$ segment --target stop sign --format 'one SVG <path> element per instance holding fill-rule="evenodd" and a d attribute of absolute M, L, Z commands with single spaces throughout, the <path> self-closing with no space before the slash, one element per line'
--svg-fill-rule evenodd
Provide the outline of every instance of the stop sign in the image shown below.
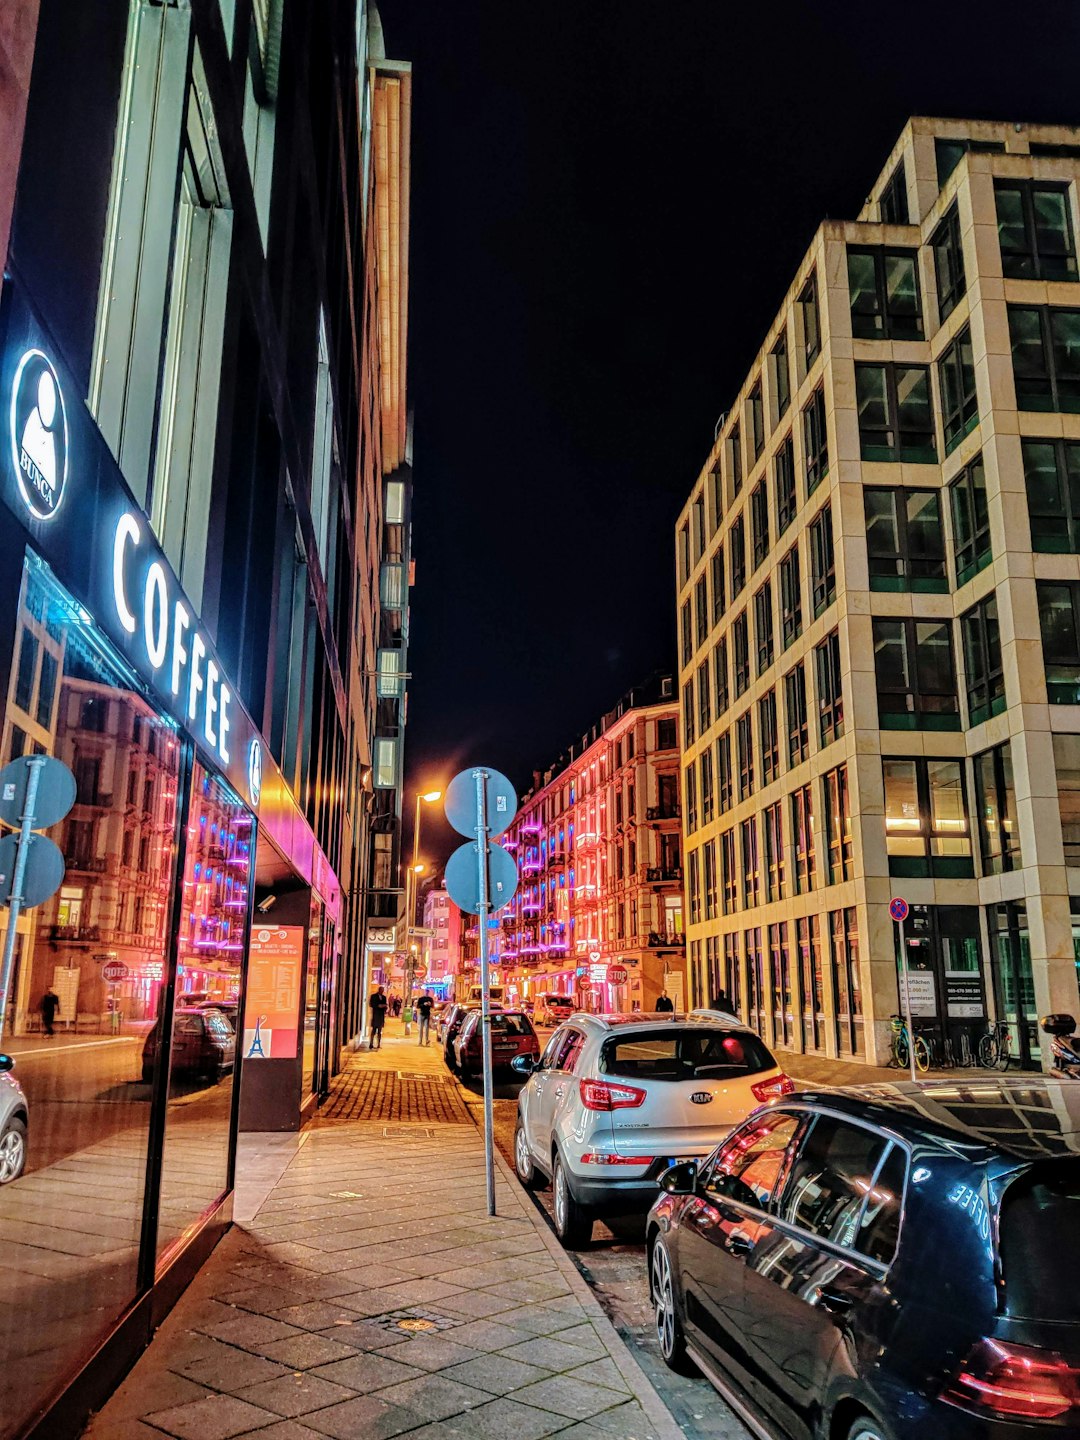
<path fill-rule="evenodd" d="M 118 983 L 127 979 L 130 973 L 128 965 L 121 961 L 113 959 L 103 965 L 101 970 L 102 978 L 109 983 Z"/>
<path fill-rule="evenodd" d="M 621 985 L 626 983 L 628 979 L 628 971 L 625 966 L 618 964 L 611 964 L 608 968 L 608 982 L 615 985 Z"/>

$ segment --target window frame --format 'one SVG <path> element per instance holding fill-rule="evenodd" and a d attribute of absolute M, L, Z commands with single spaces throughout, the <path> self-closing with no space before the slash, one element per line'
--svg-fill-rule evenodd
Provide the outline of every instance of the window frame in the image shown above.
<path fill-rule="evenodd" d="M 739 803 L 751 798 L 755 790 L 755 773 L 753 723 L 753 712 L 752 707 L 744 711 L 735 721 L 737 780 L 737 795 Z"/>
<path fill-rule="evenodd" d="M 733 667 L 734 673 L 734 695 L 736 699 L 742 696 L 750 686 L 750 652 L 749 627 L 747 610 L 745 606 L 733 622 L 732 630 Z"/>
<path fill-rule="evenodd" d="M 964 660 L 965 695 L 968 712 L 968 727 L 972 728 L 987 719 L 1002 712 L 1006 707 L 1004 668 L 1000 642 L 1000 623 L 996 614 L 996 590 L 993 590 L 959 616 Z M 993 646 L 990 639 L 987 611 L 992 604 L 995 611 L 993 622 L 997 627 L 997 665 L 991 663 Z M 968 657 L 977 649 L 985 665 L 985 675 L 973 684 L 972 670 Z M 979 696 L 984 690 L 986 699 L 974 698 Z M 970 637 L 978 644 L 969 644 Z"/>
<path fill-rule="evenodd" d="M 764 562 L 768 555 L 770 547 L 769 512 L 768 495 L 766 480 L 764 475 L 750 493 L 749 501 L 751 524 L 751 547 L 752 561 L 749 572 L 753 573 Z"/>
<path fill-rule="evenodd" d="M 803 444 L 807 499 L 811 496 L 829 473 L 829 452 L 824 384 L 816 387 L 802 412 L 803 422 Z"/>
<path fill-rule="evenodd" d="M 951 454 L 966 436 L 974 430 L 980 422 L 977 390 L 970 326 L 964 325 L 956 334 L 937 361 L 937 368 L 945 456 Z"/>
<path fill-rule="evenodd" d="M 929 617 L 873 616 L 872 621 L 872 639 L 875 662 L 875 687 L 878 712 L 878 728 L 884 730 L 940 730 L 957 731 L 962 729 L 953 631 L 949 620 Z M 920 627 L 943 630 L 948 639 L 950 672 L 952 683 L 952 692 L 924 689 L 920 682 Z M 905 670 L 913 683 L 902 690 L 882 686 L 878 663 L 879 637 L 884 626 L 898 626 L 904 635 Z M 901 694 L 911 697 L 911 704 L 901 709 L 888 706 L 887 697 Z M 952 708 L 946 708 L 937 701 L 952 700 Z"/>
<path fill-rule="evenodd" d="M 847 274 L 852 333 L 853 339 L 904 341 L 922 341 L 926 339 L 919 269 L 919 251 L 913 247 L 886 245 L 855 245 L 847 244 Z M 915 300 L 915 314 L 896 313 L 891 303 L 887 279 L 887 264 L 889 260 L 901 261 L 910 266 Z M 868 258 L 873 261 L 875 310 L 869 312 L 855 309 L 856 295 L 852 287 L 851 258 Z"/>
<path fill-rule="evenodd" d="M 818 619 L 836 600 L 835 542 L 833 532 L 831 502 L 827 501 L 812 519 L 808 527 L 811 562 L 811 606 L 814 620 Z"/>
<path fill-rule="evenodd" d="M 822 749 L 840 739 L 844 733 L 844 707 L 839 629 L 834 629 L 814 649 L 815 682 L 819 725 L 819 744 Z"/>
<path fill-rule="evenodd" d="M 782 536 L 796 518 L 798 507 L 798 498 L 795 474 L 794 445 L 790 431 L 775 452 L 773 459 L 773 472 L 777 539 Z"/>
<path fill-rule="evenodd" d="M 797 541 L 779 561 L 781 609 L 781 649 L 786 650 L 802 633 L 803 624 L 802 605 L 801 564 L 799 546 Z"/>
<path fill-rule="evenodd" d="M 808 760 L 810 755 L 805 663 L 801 659 L 784 677 L 785 726 L 787 738 L 788 768 L 792 769 Z"/>
<path fill-rule="evenodd" d="M 755 655 L 755 674 L 757 678 L 765 673 L 773 664 L 775 656 L 775 637 L 774 612 L 771 579 L 766 579 L 753 595 Z"/>
<path fill-rule="evenodd" d="M 884 826 L 889 873 L 900 877 L 947 878 L 974 878 L 974 844 L 968 799 L 966 758 L 962 756 L 883 755 L 881 759 L 883 787 L 885 798 Z M 957 769 L 964 816 L 964 834 L 968 848 L 967 855 L 934 855 L 934 840 L 945 838 L 934 834 L 934 820 L 930 782 L 931 765 L 953 765 Z M 917 834 L 910 832 L 905 838 L 921 840 L 923 849 L 922 856 L 889 853 L 888 802 L 888 784 L 886 780 L 886 767 L 892 765 L 910 765 L 914 768 L 919 827 Z"/>
<path fill-rule="evenodd" d="M 860 440 L 860 455 L 864 462 L 887 463 L 938 464 L 933 393 L 930 368 L 926 363 L 877 361 L 855 363 L 856 403 Z M 926 397 L 927 428 L 920 430 L 902 430 L 898 375 L 911 372 L 921 374 Z M 879 370 L 884 378 L 885 423 L 883 427 L 864 427 L 859 389 L 861 377 Z M 885 444 L 873 444 L 866 438 L 867 434 L 893 437 Z M 921 437 L 926 443 L 909 444 L 904 441 L 904 435 Z"/>
<path fill-rule="evenodd" d="M 757 700 L 758 733 L 761 761 L 761 780 L 763 788 L 768 786 L 780 775 L 777 703 L 775 686 L 771 688 Z"/>
<path fill-rule="evenodd" d="M 1032 178 L 1005 179 L 995 178 L 994 189 L 1002 272 L 1005 278 L 1063 283 L 1078 282 L 1076 237 L 1073 222 L 1070 183 Z M 1043 255 L 1039 242 L 1039 227 L 1037 223 L 1035 196 L 1039 191 L 1062 196 L 1068 248 L 1063 256 Z M 1019 192 L 1026 246 L 1022 249 L 1002 245 L 1002 224 L 997 196 L 1008 191 Z M 1024 256 L 1030 258 L 1030 269 L 1018 263 Z M 1053 262 L 1062 261 L 1061 267 Z"/>
<path fill-rule="evenodd" d="M 938 305 L 939 322 L 943 322 L 950 315 L 966 294 L 966 275 L 958 205 L 955 200 L 931 236 L 930 244 L 933 255 Z"/>
<path fill-rule="evenodd" d="M 870 591 L 877 592 L 948 593 L 949 584 L 945 553 L 944 530 L 941 520 L 940 491 L 932 487 L 865 485 L 863 491 Z M 931 533 L 936 535 L 940 544 L 940 554 L 929 556 L 912 554 L 912 537 L 911 509 L 913 501 L 925 501 L 928 497 L 937 508 L 936 525 L 931 527 Z M 875 517 L 870 514 L 871 497 L 888 496 L 891 505 L 893 529 L 897 540 L 897 549 L 890 553 L 872 548 L 872 541 L 878 533 L 872 522 Z M 892 573 L 875 573 L 875 564 L 880 566 L 887 561 L 893 565 Z M 932 573 L 931 566 L 937 567 L 938 573 Z"/>
<path fill-rule="evenodd" d="M 990 563 L 993 558 L 984 462 L 981 452 L 961 469 L 948 486 L 957 588 L 965 584 Z M 971 522 L 971 537 L 961 544 L 960 535 L 962 524 L 967 528 L 967 517 L 962 517 L 959 509 L 961 496 L 967 505 Z M 982 501 L 977 498 L 981 492 Z"/>
<path fill-rule="evenodd" d="M 1007 308 L 1014 383 L 1018 410 L 1028 413 L 1055 413 L 1080 414 L 1080 364 L 1075 375 L 1064 380 L 1060 375 L 1056 359 L 1057 343 L 1054 327 L 1056 317 L 1068 315 L 1074 317 L 1080 326 L 1080 308 L 1051 305 L 1023 305 L 1009 304 Z M 1013 320 L 1020 315 L 1034 315 L 1038 318 L 1041 367 L 1038 372 L 1030 371 L 1026 374 L 1018 374 L 1016 328 Z M 1034 399 L 1045 403 L 1031 403 Z"/>
<path fill-rule="evenodd" d="M 824 799 L 823 814 L 824 818 L 827 885 L 844 883 L 853 877 L 853 840 L 854 828 L 851 820 L 847 765 L 842 762 L 823 773 L 821 780 Z"/>
<path fill-rule="evenodd" d="M 1036 589 L 1045 680 L 1049 704 L 1080 704 L 1080 582 L 1061 580 L 1037 580 Z M 1072 653 L 1052 659 L 1048 651 L 1045 598 L 1050 591 L 1062 591 L 1067 594 L 1074 648 Z M 1072 671 L 1072 678 L 1062 676 L 1051 680 L 1051 670 Z"/>
<path fill-rule="evenodd" d="M 1038 437 L 1020 436 L 1032 547 L 1036 553 L 1057 554 L 1080 554 L 1080 441 L 1059 437 Z M 1057 507 L 1053 512 L 1040 512 L 1033 508 L 1032 481 L 1034 467 L 1029 464 L 1029 457 L 1034 446 L 1048 446 L 1053 458 L 1053 473 Z M 1069 457 L 1071 452 L 1075 454 L 1075 464 L 1070 468 Z M 1042 522 L 1036 532 L 1036 520 Z"/>

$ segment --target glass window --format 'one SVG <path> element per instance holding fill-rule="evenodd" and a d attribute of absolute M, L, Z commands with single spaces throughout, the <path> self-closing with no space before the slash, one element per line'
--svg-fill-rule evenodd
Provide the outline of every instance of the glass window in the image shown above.
<path fill-rule="evenodd" d="M 683 715 L 684 743 L 687 748 L 694 743 L 695 735 L 695 712 L 693 679 L 686 681 L 683 687 Z"/>
<path fill-rule="evenodd" d="M 958 206 L 954 203 L 932 236 L 931 243 L 934 259 L 940 321 L 944 321 L 966 292 L 966 282 Z"/>
<path fill-rule="evenodd" d="M 692 658 L 694 649 L 693 622 L 691 603 L 689 599 L 682 604 L 680 616 L 681 654 L 682 665 L 686 665 Z"/>
<path fill-rule="evenodd" d="M 768 553 L 770 543 L 767 490 L 764 479 L 755 487 L 750 497 L 753 570 L 762 563 Z"/>
<path fill-rule="evenodd" d="M 781 613 L 781 628 L 782 646 L 786 649 L 802 632 L 802 611 L 801 578 L 799 551 L 797 543 L 780 561 Z"/>
<path fill-rule="evenodd" d="M 714 680 L 717 716 L 722 716 L 727 709 L 730 702 L 728 652 L 728 645 L 726 635 L 718 641 L 713 653 Z"/>
<path fill-rule="evenodd" d="M 994 141 L 982 141 L 963 138 L 935 139 L 936 166 L 939 189 L 944 185 L 959 164 L 965 153 L 1004 153 L 1005 148 L 1004 142 Z"/>
<path fill-rule="evenodd" d="M 741 492 L 743 478 L 742 465 L 741 432 L 737 421 L 732 427 L 728 441 L 727 448 L 728 461 L 731 480 L 731 493 L 733 498 Z"/>
<path fill-rule="evenodd" d="M 716 745 L 716 761 L 718 792 L 718 805 L 721 815 L 732 807 L 733 800 L 733 773 L 731 747 L 731 733 L 728 729 L 718 739 Z"/>
<path fill-rule="evenodd" d="M 874 1132 L 826 1115 L 819 1116 L 799 1149 L 781 1198 L 779 1213 L 786 1220 L 846 1248 L 856 1250 L 881 1263 L 888 1263 L 895 1251 L 906 1171 L 906 1159 L 903 1149 Z"/>
<path fill-rule="evenodd" d="M 710 620 L 708 607 L 707 584 L 707 575 L 703 572 L 696 582 L 694 594 L 695 602 L 695 628 L 696 644 L 699 646 L 704 643 L 708 633 Z"/>
<path fill-rule="evenodd" d="M 718 461 L 711 469 L 709 473 L 709 530 L 710 536 L 715 535 L 724 514 L 722 471 L 721 465 Z"/>
<path fill-rule="evenodd" d="M 798 298 L 797 327 L 802 347 L 803 363 L 803 375 L 807 373 L 820 352 L 821 345 L 820 324 L 815 275 L 811 274 Z"/>
<path fill-rule="evenodd" d="M 747 613 L 744 609 L 736 618 L 732 627 L 735 697 L 740 697 L 749 686 L 750 673 L 748 624 Z"/>
<path fill-rule="evenodd" d="M 723 546 L 719 545 L 712 555 L 711 567 L 713 602 L 713 623 L 719 622 L 726 608 L 725 556 Z"/>
<path fill-rule="evenodd" d="M 804 665 L 800 662 L 784 678 L 785 708 L 788 744 L 788 765 L 792 768 L 806 760 L 809 755 L 807 703 Z"/>
<path fill-rule="evenodd" d="M 1017 822 L 1011 751 L 1011 741 L 975 756 L 974 764 L 983 870 L 987 874 L 1013 870 L 1021 867 L 1020 835 Z"/>
<path fill-rule="evenodd" d="M 846 766 L 841 765 L 826 773 L 823 778 L 825 809 L 826 846 L 828 883 L 835 884 L 850 879 L 852 872 L 852 830 L 849 808 L 847 774 Z"/>
<path fill-rule="evenodd" d="M 900 224 L 905 225 L 909 223 L 909 213 L 905 164 L 901 158 L 881 193 L 879 207 L 880 221 L 885 224 Z"/>
<path fill-rule="evenodd" d="M 714 817 L 714 792 L 713 755 L 711 747 L 701 753 L 698 762 L 701 802 L 701 817 L 703 825 L 708 825 Z"/>
<path fill-rule="evenodd" d="M 950 628 L 947 622 L 879 618 L 874 619 L 873 628 L 879 725 L 883 729 L 961 729 Z"/>
<path fill-rule="evenodd" d="M 965 802 L 962 761 L 956 760 L 932 760 L 914 757 L 882 760 L 885 797 L 885 828 L 890 874 L 905 876 L 971 877 L 974 873 L 971 842 Z"/>
<path fill-rule="evenodd" d="M 737 906 L 737 871 L 735 837 L 735 829 L 730 829 L 719 836 L 721 867 L 722 907 L 724 915 L 735 913 Z"/>
<path fill-rule="evenodd" d="M 938 370 L 941 398 L 945 451 L 948 455 L 979 422 L 978 407 L 970 330 L 965 326 L 944 352 L 938 363 Z"/>
<path fill-rule="evenodd" d="M 857 402 L 862 460 L 870 461 L 933 463 L 937 458 L 929 370 L 923 366 L 891 364 L 881 365 L 857 364 L 855 368 Z"/>
<path fill-rule="evenodd" d="M 796 894 L 808 893 L 814 888 L 816 871 L 816 852 L 812 787 L 807 785 L 794 791 L 791 797 L 792 839 L 794 863 L 794 889 Z"/>
<path fill-rule="evenodd" d="M 945 593 L 948 589 L 942 526 L 938 491 L 904 488 L 865 488 L 864 494 L 867 546 L 871 590 Z"/>
<path fill-rule="evenodd" d="M 1077 277 L 1077 261 L 1070 217 L 1068 187 L 1039 181 L 999 180 L 994 182 L 1003 275 L 1010 278 L 1076 281 Z"/>
<path fill-rule="evenodd" d="M 965 669 L 969 724 L 973 726 L 1005 709 L 1005 688 L 996 597 L 992 594 L 960 616 Z"/>
<path fill-rule="evenodd" d="M 751 712 L 748 710 L 736 720 L 736 742 L 739 777 L 739 801 L 746 799 L 753 793 L 755 783 L 752 724 Z"/>
<path fill-rule="evenodd" d="M 1026 411 L 1059 411 L 1067 413 L 1080 413 L 1080 311 L 1055 307 L 1022 307 L 1010 305 L 1008 309 L 1014 376 L 1018 409 Z"/>
<path fill-rule="evenodd" d="M 1021 441 L 1033 550 L 1045 553 L 1080 553 L 1080 444 L 1070 441 L 1025 439 Z"/>
<path fill-rule="evenodd" d="M 824 390 L 822 386 L 817 388 L 803 411 L 803 437 L 806 471 L 807 493 L 811 495 L 829 471 L 829 461 Z"/>
<path fill-rule="evenodd" d="M 731 599 L 734 600 L 744 587 L 746 582 L 746 557 L 745 524 L 744 516 L 740 515 L 733 523 L 729 535 L 731 591 Z"/>
<path fill-rule="evenodd" d="M 1080 866 L 1080 735 L 1054 733 L 1053 742 L 1059 804 L 1065 859 L 1067 865 Z"/>
<path fill-rule="evenodd" d="M 852 333 L 856 338 L 873 339 L 916 340 L 924 337 L 917 272 L 917 252 L 913 250 L 889 250 L 879 247 L 856 247 L 848 246 L 848 273 L 851 309 Z"/>
<path fill-rule="evenodd" d="M 819 721 L 819 736 L 821 747 L 826 746 L 842 736 L 844 732 L 844 707 L 841 674 L 839 631 L 833 631 L 815 650 L 815 663 Z"/>
<path fill-rule="evenodd" d="M 861 990 L 861 975 L 858 950 L 857 915 L 853 906 L 829 913 L 829 921 L 833 986 L 836 1002 L 835 1030 L 838 1054 L 842 1057 L 862 1055 L 864 1049 Z"/>
<path fill-rule="evenodd" d="M 698 720 L 699 734 L 703 736 L 711 724 L 711 691 L 709 669 L 709 664 L 707 660 L 699 665 L 697 673 Z"/>
<path fill-rule="evenodd" d="M 758 703 L 759 737 L 761 755 L 762 785 L 768 785 L 779 774 L 779 758 L 776 695 L 775 690 L 769 690 Z"/>
<path fill-rule="evenodd" d="M 790 434 L 782 443 L 774 458 L 774 477 L 776 509 L 777 536 L 783 534 L 795 517 L 797 505 L 793 443 Z"/>
<path fill-rule="evenodd" d="M 733 1200 L 758 1209 L 766 1210 L 782 1170 L 786 1152 L 798 1128 L 797 1117 L 770 1111 L 762 1118 L 744 1127 L 721 1146 L 704 1177 L 703 1190 L 714 1201 Z"/>
<path fill-rule="evenodd" d="M 766 874 L 766 901 L 785 899 L 782 803 L 778 801 L 765 809 L 762 814 L 764 834 Z"/>
<path fill-rule="evenodd" d="M 743 892 L 744 908 L 749 909 L 759 906 L 761 898 L 761 878 L 756 817 L 750 817 L 742 822 L 740 826 L 743 872 Z"/>
<path fill-rule="evenodd" d="M 685 521 L 678 530 L 677 549 L 678 572 L 680 585 L 685 584 L 689 577 L 691 567 L 690 556 L 689 521 Z"/>
<path fill-rule="evenodd" d="M 1038 582 L 1037 591 L 1048 698 L 1051 704 L 1072 704 L 1080 702 L 1080 584 L 1063 582 Z"/>
<path fill-rule="evenodd" d="M 835 557 L 831 513 L 831 506 L 826 504 L 809 526 L 810 540 L 812 602 L 814 618 L 820 616 L 836 598 Z"/>
<path fill-rule="evenodd" d="M 803 1047 L 806 1052 L 820 1051 L 824 1045 L 824 984 L 818 916 L 814 914 L 796 919 L 795 926 L 799 981 L 801 994 Z"/>
<path fill-rule="evenodd" d="M 696 762 L 692 761 L 685 768 L 683 789 L 686 807 L 687 825 L 687 833 L 692 834 L 698 827 L 698 795 L 696 779 Z"/>
<path fill-rule="evenodd" d="M 751 391 L 748 398 L 753 454 L 755 459 L 763 452 L 765 439 L 764 412 L 760 380 Z"/>
<path fill-rule="evenodd" d="M 755 594 L 754 601 L 756 659 L 756 672 L 759 676 L 765 672 L 773 662 L 774 654 L 774 636 L 772 590 L 771 581 L 766 581 Z"/>
<path fill-rule="evenodd" d="M 791 395 L 790 378 L 786 331 L 782 331 L 770 355 L 771 365 L 771 375 L 776 417 L 778 421 L 789 408 Z"/>
<path fill-rule="evenodd" d="M 957 586 L 963 585 L 990 562 L 992 558 L 990 527 L 983 461 L 980 455 L 961 471 L 949 488 L 957 578 Z"/>
<path fill-rule="evenodd" d="M 688 851 L 688 887 L 690 924 L 701 924 L 702 916 L 702 899 L 700 877 L 700 858 L 698 849 Z"/>

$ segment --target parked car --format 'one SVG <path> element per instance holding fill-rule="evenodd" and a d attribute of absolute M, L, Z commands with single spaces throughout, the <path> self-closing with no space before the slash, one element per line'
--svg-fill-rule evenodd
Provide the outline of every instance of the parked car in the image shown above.
<path fill-rule="evenodd" d="M 171 1074 L 204 1077 L 217 1082 L 235 1065 L 236 1035 L 225 1016 L 215 1009 L 185 1006 L 175 1009 L 171 1053 Z M 152 1080 L 160 1044 L 160 1019 L 147 1034 L 142 1052 L 142 1076 L 144 1083 Z"/>
<path fill-rule="evenodd" d="M 802 1440 L 922 1440 L 1019 1440 L 1037 1435 L 1076 1434 L 1080 1424 L 1080 1249 L 1080 1086 L 1030 1075 L 1018 1080 L 863 1087 L 787 1097 L 757 1111 L 702 1164 L 682 1163 L 666 1173 L 647 1222 L 650 1285 L 661 1352 L 674 1370 L 693 1360 L 737 1411 L 756 1417 L 755 1433 L 779 1431 Z"/>
<path fill-rule="evenodd" d="M 450 1001 L 442 1005 L 435 1019 L 436 1039 L 440 1044 L 444 1042 L 445 1031 L 447 1022 L 452 1012 L 455 1008 L 455 1002 Z"/>
<path fill-rule="evenodd" d="M 0 1186 L 18 1179 L 25 1167 L 27 1152 L 28 1118 L 28 1105 L 25 1093 L 19 1081 L 12 1072 L 15 1062 L 11 1056 L 0 1053 Z"/>
<path fill-rule="evenodd" d="M 536 1023 L 542 1026 L 557 1026 L 570 1018 L 577 1008 L 575 1002 L 569 997 L 550 995 L 540 996 L 537 1003 L 536 1018 Z"/>
<path fill-rule="evenodd" d="M 514 1149 L 516 1173 L 528 1188 L 553 1183 L 555 1229 L 565 1244 L 578 1245 L 588 1242 L 596 1216 L 647 1210 L 656 1197 L 656 1179 L 677 1160 L 707 1155 L 725 1135 L 766 1099 L 789 1093 L 795 1088 L 759 1037 L 733 1018 L 706 1012 L 661 1016 L 576 1014 L 553 1034 L 538 1065 L 523 1057 L 513 1068 L 531 1076 L 519 1095 Z"/>
<path fill-rule="evenodd" d="M 225 1017 L 234 1033 L 236 1032 L 238 1025 L 239 1003 L 235 1000 L 205 1000 L 198 1003 L 195 1007 L 200 1010 L 215 1010 Z"/>
<path fill-rule="evenodd" d="M 449 1068 L 454 1068 L 456 1061 L 453 1046 L 454 1041 L 466 1016 L 472 1007 L 467 1004 L 458 1002 L 452 1007 L 445 1017 L 440 1017 L 441 1033 L 440 1037 L 444 1048 L 444 1058 Z"/>
<path fill-rule="evenodd" d="M 521 1011 L 498 1010 L 491 1013 L 492 1063 L 494 1069 L 509 1067 L 518 1056 L 535 1062 L 540 1058 L 540 1045 L 530 1018 Z M 454 1041 L 456 1067 L 463 1078 L 482 1070 L 482 1016 L 480 1010 L 469 1010 Z"/>

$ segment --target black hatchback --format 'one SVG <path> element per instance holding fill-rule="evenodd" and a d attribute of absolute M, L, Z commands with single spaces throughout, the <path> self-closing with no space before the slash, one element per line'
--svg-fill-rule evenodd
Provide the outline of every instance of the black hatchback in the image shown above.
<path fill-rule="evenodd" d="M 757 1110 L 703 1162 L 678 1164 L 664 1175 L 647 1226 L 650 1288 L 661 1352 L 673 1370 L 694 1362 L 757 1432 L 808 1440 L 993 1440 L 1080 1433 L 1080 1084 L 1031 1076 L 1020 1080 L 861 1087 L 793 1096 Z"/>

